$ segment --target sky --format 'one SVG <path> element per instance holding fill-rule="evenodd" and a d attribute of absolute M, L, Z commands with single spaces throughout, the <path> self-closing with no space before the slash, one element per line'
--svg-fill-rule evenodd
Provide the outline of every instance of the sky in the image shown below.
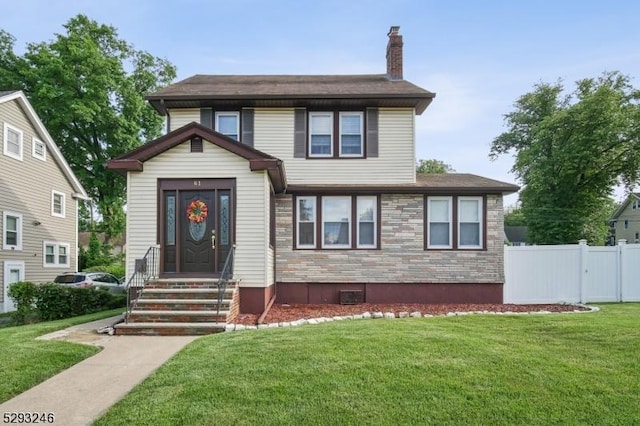
<path fill-rule="evenodd" d="M 177 67 L 177 81 L 199 74 L 381 74 L 386 72 L 386 46 L 389 26 L 399 26 L 404 43 L 404 79 L 437 94 L 435 100 L 422 115 L 416 117 L 416 154 L 418 159 L 437 159 L 451 165 L 457 173 L 471 173 L 511 183 L 519 183 L 511 171 L 513 156 L 505 155 L 494 161 L 488 159 L 492 140 L 506 130 L 503 117 L 512 110 L 515 100 L 541 82 L 553 83 L 561 79 L 570 90 L 578 79 L 599 76 L 602 72 L 617 70 L 631 77 L 636 88 L 640 74 L 640 2 L 632 0 L 505 0 L 466 1 L 458 0 L 322 0 L 189 0 L 181 1 L 133 0 L 0 0 L 0 27 L 16 37 L 16 52 L 22 53 L 27 43 L 52 40 L 70 18 L 81 13 L 98 22 L 114 26 L 120 37 L 139 49 L 169 60 Z M 517 194 L 505 198 L 505 205 L 516 204 Z"/>

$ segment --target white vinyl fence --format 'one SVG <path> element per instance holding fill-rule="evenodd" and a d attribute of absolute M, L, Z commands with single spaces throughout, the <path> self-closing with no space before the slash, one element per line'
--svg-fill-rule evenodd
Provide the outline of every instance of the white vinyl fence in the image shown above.
<path fill-rule="evenodd" d="M 640 244 L 628 244 L 622 239 L 617 247 L 589 247 L 584 240 L 575 245 L 505 247 L 505 270 L 504 303 L 527 304 L 560 303 L 619 302 L 640 301 Z"/>

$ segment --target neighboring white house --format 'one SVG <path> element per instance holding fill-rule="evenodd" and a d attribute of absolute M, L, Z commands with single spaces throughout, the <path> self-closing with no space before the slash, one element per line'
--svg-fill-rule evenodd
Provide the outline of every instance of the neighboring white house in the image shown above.
<path fill-rule="evenodd" d="M 387 74 L 370 75 L 196 75 L 147 96 L 152 106 L 167 118 L 169 133 L 109 162 L 109 167 L 127 177 L 127 275 L 131 277 L 135 264 L 151 246 L 160 246 L 160 278 L 194 279 L 218 276 L 231 245 L 236 244 L 234 275 L 240 280 L 240 311 L 262 313 L 273 296 L 280 303 L 338 303 L 342 290 L 355 290 L 369 303 L 409 302 L 432 303 L 453 302 L 502 303 L 503 272 L 503 195 L 517 191 L 516 185 L 468 174 L 415 175 L 415 121 L 436 95 L 403 79 L 402 40 L 397 27 L 391 27 L 387 49 Z"/>
<path fill-rule="evenodd" d="M 2 288 L 0 295 L 0 311 L 13 310 L 13 303 L 7 295 L 9 284 L 20 281 L 32 281 L 36 282 L 51 281 L 61 272 L 77 270 L 77 215 L 78 199 L 87 199 L 87 194 L 63 157 L 60 151 L 31 106 L 24 93 L 20 91 L 2 91 L 0 95 L 0 171 L 0 233 L 2 240 L 0 247 L 0 281 Z"/>

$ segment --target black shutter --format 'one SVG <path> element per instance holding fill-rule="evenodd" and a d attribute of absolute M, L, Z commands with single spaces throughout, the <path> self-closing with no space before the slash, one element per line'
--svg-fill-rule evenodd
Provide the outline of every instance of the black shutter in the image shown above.
<path fill-rule="evenodd" d="M 213 122 L 213 110 L 210 108 L 201 108 L 200 111 L 200 124 L 208 128 L 213 129 L 214 129 Z"/>
<path fill-rule="evenodd" d="M 378 108 L 367 108 L 366 113 L 366 153 L 367 157 L 378 157 Z"/>
<path fill-rule="evenodd" d="M 242 125 L 241 136 L 241 142 L 246 145 L 253 147 L 254 145 L 254 109 L 243 109 L 241 115 L 242 113 L 241 121 Z"/>
<path fill-rule="evenodd" d="M 302 108 L 295 109 L 294 126 L 294 158 L 306 158 L 307 119 L 307 114 L 306 109 Z"/>

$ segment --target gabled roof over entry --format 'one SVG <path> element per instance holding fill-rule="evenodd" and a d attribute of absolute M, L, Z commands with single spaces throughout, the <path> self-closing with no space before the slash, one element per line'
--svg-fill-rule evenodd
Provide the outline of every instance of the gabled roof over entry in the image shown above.
<path fill-rule="evenodd" d="M 286 189 L 286 177 L 282 160 L 240 143 L 220 133 L 194 122 L 193 122 L 159 138 L 149 142 L 127 153 L 110 160 L 107 167 L 125 176 L 127 171 L 143 171 L 144 162 L 186 141 L 199 138 L 207 141 L 238 156 L 248 160 L 251 171 L 259 171 L 266 170 L 268 174 L 274 189 L 278 194 Z"/>

